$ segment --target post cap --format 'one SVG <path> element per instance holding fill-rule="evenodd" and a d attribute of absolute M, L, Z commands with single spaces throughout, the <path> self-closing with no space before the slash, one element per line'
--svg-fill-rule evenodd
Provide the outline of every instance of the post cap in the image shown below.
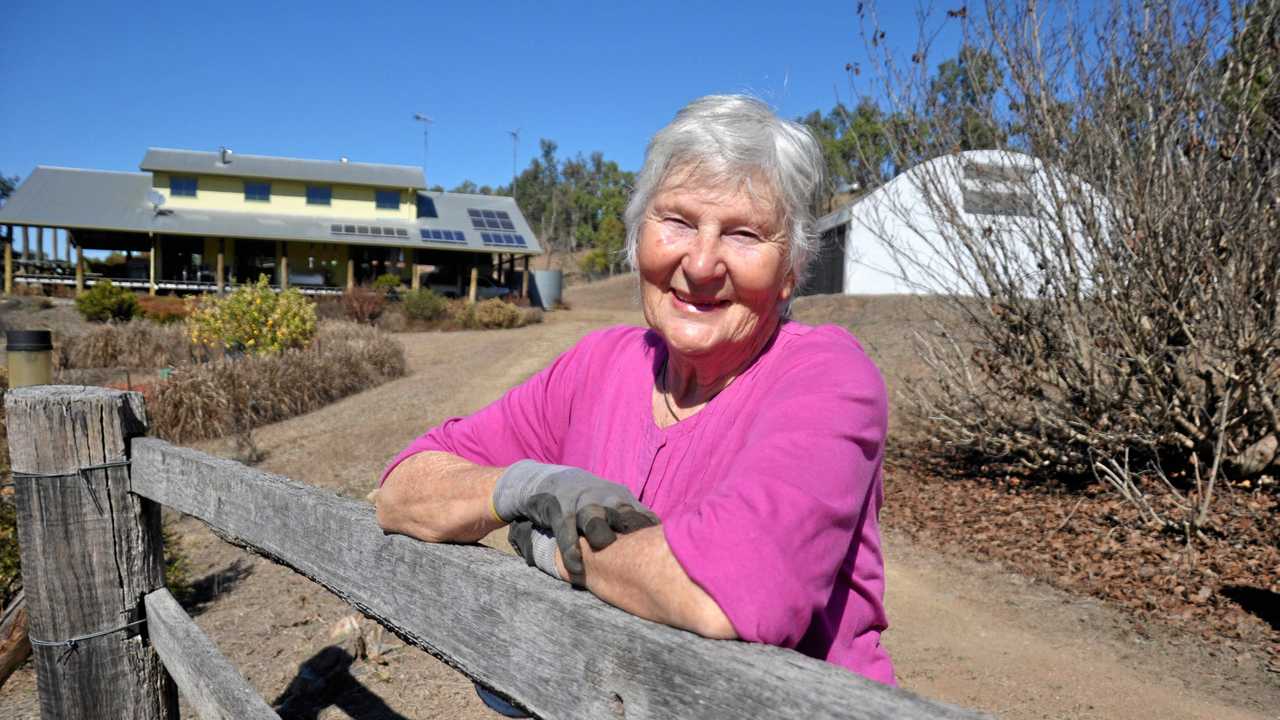
<path fill-rule="evenodd" d="M 6 334 L 7 352 L 28 351 L 35 352 L 52 350 L 51 330 L 8 330 Z"/>

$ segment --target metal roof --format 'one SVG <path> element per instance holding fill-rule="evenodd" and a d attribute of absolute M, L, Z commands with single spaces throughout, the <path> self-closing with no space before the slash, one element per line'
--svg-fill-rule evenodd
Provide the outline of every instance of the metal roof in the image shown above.
<path fill-rule="evenodd" d="M 222 163 L 222 153 L 159 148 L 149 148 L 140 165 L 143 171 L 276 179 L 396 188 L 424 189 L 425 185 L 422 169 L 411 166 L 303 159 L 228 153 L 229 162 Z"/>
<path fill-rule="evenodd" d="M 27 225 L 89 230 L 292 241 L 521 254 L 542 254 L 537 239 L 512 198 L 449 193 L 419 193 L 433 200 L 439 217 L 409 221 L 397 218 L 353 218 L 163 207 L 158 212 L 147 198 L 152 186 L 151 174 L 113 172 L 38 166 L 0 209 L 0 224 Z M 515 227 L 510 233 L 523 236 L 526 247 L 486 245 L 481 232 L 471 227 L 468 209 L 506 211 Z M 451 241 L 423 238 L 423 231 L 449 231 L 462 239 Z"/>

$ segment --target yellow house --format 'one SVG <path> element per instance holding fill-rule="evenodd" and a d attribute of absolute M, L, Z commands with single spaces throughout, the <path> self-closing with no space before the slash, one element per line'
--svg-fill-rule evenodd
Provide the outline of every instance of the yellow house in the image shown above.
<path fill-rule="evenodd" d="M 415 288 L 425 276 L 435 288 L 474 296 L 476 285 L 502 285 L 523 293 L 529 256 L 543 252 L 512 197 L 426 192 L 421 169 L 407 166 L 235 154 L 227 148 L 212 152 L 150 148 L 137 174 L 38 166 L 0 210 L 0 226 L 5 226 L 5 292 L 15 283 L 87 286 L 103 276 L 118 284 L 155 291 L 220 291 L 228 284 L 253 281 L 265 273 L 277 287 L 295 287 L 312 294 L 335 293 L 391 272 Z M 85 249 L 115 251 L 125 260 L 86 273 Z M 55 249 L 45 257 L 42 228 L 54 229 Z M 56 247 L 57 230 L 63 230 L 65 252 L 60 259 Z M 20 252 L 14 252 L 19 232 L 24 242 Z"/>

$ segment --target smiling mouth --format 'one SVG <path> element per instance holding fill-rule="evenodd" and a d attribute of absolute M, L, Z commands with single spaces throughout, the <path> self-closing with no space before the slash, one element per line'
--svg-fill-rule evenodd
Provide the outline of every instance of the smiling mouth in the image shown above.
<path fill-rule="evenodd" d="M 688 312 L 699 313 L 711 312 L 720 309 L 729 305 L 731 301 L 725 300 L 717 300 L 713 298 L 699 298 L 686 295 L 673 289 L 670 292 L 672 296 L 674 303 L 677 307 Z"/>

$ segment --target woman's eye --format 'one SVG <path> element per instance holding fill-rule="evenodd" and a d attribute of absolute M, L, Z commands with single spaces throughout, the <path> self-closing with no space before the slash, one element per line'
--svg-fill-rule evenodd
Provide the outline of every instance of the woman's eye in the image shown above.
<path fill-rule="evenodd" d="M 725 237 L 735 242 L 746 245 L 759 243 L 762 240 L 760 236 L 752 232 L 746 231 L 734 231 L 725 235 Z"/>
<path fill-rule="evenodd" d="M 663 218 L 663 222 L 666 223 L 682 227 L 693 227 L 687 221 L 680 217 L 676 216 L 668 216 Z"/>

